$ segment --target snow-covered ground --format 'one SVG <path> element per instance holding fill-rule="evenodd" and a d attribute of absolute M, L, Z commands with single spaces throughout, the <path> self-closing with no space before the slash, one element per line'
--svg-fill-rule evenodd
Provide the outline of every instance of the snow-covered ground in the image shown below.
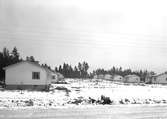
<path fill-rule="evenodd" d="M 112 105 L 121 104 L 166 104 L 167 102 L 167 86 L 157 85 L 147 85 L 127 84 L 115 83 L 107 81 L 100 81 L 100 82 L 93 80 L 91 81 L 87 80 L 67 79 L 65 80 L 69 83 L 67 84 L 53 84 L 50 91 L 49 92 L 31 91 L 24 91 L 14 90 L 16 91 L 2 90 L 0 92 L 0 106 L 1 108 L 22 107 L 44 107 L 46 108 L 63 106 L 80 105 L 89 105 L 108 104 Z"/>

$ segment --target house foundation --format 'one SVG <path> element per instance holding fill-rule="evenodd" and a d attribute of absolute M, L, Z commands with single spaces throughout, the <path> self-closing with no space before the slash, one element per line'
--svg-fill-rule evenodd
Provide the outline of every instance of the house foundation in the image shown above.
<path fill-rule="evenodd" d="M 44 91 L 48 91 L 50 86 L 51 85 L 7 85 L 4 87 L 8 90 L 31 90 Z"/>

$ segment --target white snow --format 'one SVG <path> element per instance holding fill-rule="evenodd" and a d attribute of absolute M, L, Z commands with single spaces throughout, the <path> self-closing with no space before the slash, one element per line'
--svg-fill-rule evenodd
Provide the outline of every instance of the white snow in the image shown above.
<path fill-rule="evenodd" d="M 44 107 L 48 108 L 49 107 L 68 106 L 72 104 L 72 102 L 74 102 L 80 100 L 79 105 L 90 105 L 90 98 L 96 100 L 100 100 L 102 95 L 103 95 L 110 98 L 110 100 L 114 102 L 113 104 L 121 104 L 120 101 L 122 101 L 124 105 L 125 104 L 163 104 L 167 103 L 167 86 L 157 85 L 145 85 L 129 84 L 127 85 L 119 83 L 120 84 L 107 81 L 100 81 L 102 82 L 77 79 L 67 79 L 65 80 L 69 83 L 67 84 L 53 84 L 51 89 L 52 90 L 48 92 L 32 91 L 24 91 L 14 90 L 16 91 L 2 90 L 0 92 L 0 108 L 5 107 L 9 108 L 14 107 Z"/>

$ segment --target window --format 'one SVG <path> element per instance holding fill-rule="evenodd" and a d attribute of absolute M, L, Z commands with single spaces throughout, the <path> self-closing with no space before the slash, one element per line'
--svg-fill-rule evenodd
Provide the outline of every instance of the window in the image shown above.
<path fill-rule="evenodd" d="M 55 79 L 55 76 L 53 74 L 52 79 Z"/>
<path fill-rule="evenodd" d="M 32 72 L 32 79 L 40 79 L 40 72 Z"/>
<path fill-rule="evenodd" d="M 166 80 L 167 82 L 167 77 Z"/>
<path fill-rule="evenodd" d="M 154 78 L 154 81 L 156 81 L 156 78 Z"/>

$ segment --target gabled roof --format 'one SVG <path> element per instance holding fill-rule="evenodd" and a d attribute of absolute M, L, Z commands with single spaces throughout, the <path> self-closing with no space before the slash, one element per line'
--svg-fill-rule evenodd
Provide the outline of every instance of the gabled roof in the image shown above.
<path fill-rule="evenodd" d="M 39 63 L 35 62 L 26 61 L 22 61 L 17 63 L 4 67 L 3 69 L 5 70 L 12 67 L 16 66 L 23 63 L 28 63 L 41 68 L 50 73 L 51 71 L 51 70 L 47 68 L 40 65 Z"/>
<path fill-rule="evenodd" d="M 63 74 L 62 74 L 58 72 L 55 73 L 60 77 L 64 78 Z"/>
<path fill-rule="evenodd" d="M 157 75 L 151 76 L 153 77 L 157 77 L 163 75 L 167 75 L 167 72 L 162 73 Z"/>
<path fill-rule="evenodd" d="M 137 75 L 133 74 L 131 75 L 126 75 L 125 78 L 130 77 L 137 77 L 141 78 Z"/>
<path fill-rule="evenodd" d="M 123 77 L 123 76 L 116 74 L 112 77 Z"/>

